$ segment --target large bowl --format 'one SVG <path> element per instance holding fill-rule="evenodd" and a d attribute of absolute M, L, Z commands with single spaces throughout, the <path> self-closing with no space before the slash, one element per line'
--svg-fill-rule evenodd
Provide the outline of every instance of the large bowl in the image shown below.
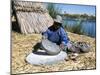
<path fill-rule="evenodd" d="M 60 48 L 57 44 L 50 41 L 46 39 L 44 39 L 43 41 L 42 39 L 41 45 L 46 52 L 51 55 L 56 55 L 56 54 L 60 53 L 61 49 Z"/>

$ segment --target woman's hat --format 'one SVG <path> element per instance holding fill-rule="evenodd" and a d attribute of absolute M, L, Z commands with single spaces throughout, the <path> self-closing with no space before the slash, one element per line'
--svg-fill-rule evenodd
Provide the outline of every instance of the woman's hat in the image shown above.
<path fill-rule="evenodd" d="M 58 16 L 57 14 L 56 19 L 54 19 L 54 23 L 55 22 L 62 24 L 62 18 L 59 14 Z"/>

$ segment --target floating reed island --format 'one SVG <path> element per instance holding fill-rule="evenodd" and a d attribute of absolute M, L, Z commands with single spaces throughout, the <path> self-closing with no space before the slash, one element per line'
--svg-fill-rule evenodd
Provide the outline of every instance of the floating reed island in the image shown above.
<path fill-rule="evenodd" d="M 43 3 L 28 2 L 26 1 L 14 1 L 14 9 L 16 16 L 17 22 L 20 29 L 20 32 L 24 34 L 37 33 L 41 33 L 47 30 L 47 28 L 53 24 L 53 20 L 51 16 L 48 14 L 48 10 L 46 8 L 43 4 Z"/>
<path fill-rule="evenodd" d="M 96 42 L 95 38 L 93 38 L 83 35 L 80 36 L 80 35 L 68 32 L 68 37 L 69 35 L 70 40 L 75 41 L 79 41 L 83 42 L 90 43 L 91 48 L 89 52 L 87 53 L 83 53 L 79 54 L 79 55 L 76 59 L 75 61 L 69 59 L 68 61 L 63 61 L 59 62 L 56 64 L 48 65 L 44 65 L 38 66 L 29 64 L 25 62 L 25 60 L 28 54 L 29 55 L 31 52 L 32 54 L 33 47 L 37 42 L 41 41 L 42 35 L 40 34 L 34 34 L 24 35 L 16 32 L 12 32 L 12 59 L 11 57 L 12 61 L 11 65 L 12 67 L 12 74 L 27 73 L 31 73 L 46 72 L 62 71 L 78 70 L 84 70 L 95 69 L 96 67 L 96 49 L 95 49 L 96 47 L 95 40 Z"/>

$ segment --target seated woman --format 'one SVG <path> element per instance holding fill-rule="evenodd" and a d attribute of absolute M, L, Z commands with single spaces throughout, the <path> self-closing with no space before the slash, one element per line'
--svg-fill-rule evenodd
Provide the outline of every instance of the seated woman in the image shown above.
<path fill-rule="evenodd" d="M 57 16 L 55 20 L 54 18 L 54 22 L 52 26 L 48 28 L 45 32 L 42 33 L 43 37 L 42 39 L 47 39 L 52 42 L 55 43 L 60 46 L 61 49 L 67 53 L 67 49 L 71 50 L 72 46 L 72 44 L 71 44 L 67 34 L 67 31 L 66 33 L 62 25 L 62 18 L 59 16 Z M 40 45 L 41 47 L 41 43 L 37 43 L 34 47 L 34 51 L 32 52 L 36 52 L 37 51 L 40 46 L 41 49 Z M 72 49 L 74 51 L 71 51 L 75 53 L 74 50 L 75 49 Z"/>
<path fill-rule="evenodd" d="M 67 50 L 64 48 L 66 48 L 69 42 L 69 38 L 68 38 L 67 34 L 62 26 L 62 24 L 60 20 L 59 19 L 58 17 L 56 20 L 55 18 L 53 25 L 46 30 L 43 34 L 43 39 L 48 39 L 48 40 L 53 42 L 60 46 L 61 48 Z"/>
<path fill-rule="evenodd" d="M 66 52 L 66 48 L 69 47 L 69 49 L 71 45 L 69 43 L 69 39 L 67 35 L 67 34 L 62 26 L 62 17 L 58 15 L 57 16 L 55 20 L 54 18 L 54 22 L 52 26 L 48 28 L 45 32 L 42 33 L 43 37 L 43 39 L 48 39 L 50 41 L 55 43 L 61 47 L 61 49 L 65 50 Z M 40 43 L 37 43 L 34 47 L 35 50 L 33 52 L 37 51 L 37 49 L 40 45 Z"/>

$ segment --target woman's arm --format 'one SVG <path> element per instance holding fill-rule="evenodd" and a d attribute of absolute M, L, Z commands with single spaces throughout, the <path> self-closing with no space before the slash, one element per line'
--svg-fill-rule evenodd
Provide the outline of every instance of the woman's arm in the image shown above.
<path fill-rule="evenodd" d="M 62 44 L 67 45 L 67 44 L 69 40 L 68 36 L 64 29 L 62 27 L 60 30 L 61 42 Z"/>
<path fill-rule="evenodd" d="M 43 39 L 47 39 L 48 38 L 48 34 L 49 30 L 46 30 L 46 31 L 42 33 L 42 37 Z"/>

